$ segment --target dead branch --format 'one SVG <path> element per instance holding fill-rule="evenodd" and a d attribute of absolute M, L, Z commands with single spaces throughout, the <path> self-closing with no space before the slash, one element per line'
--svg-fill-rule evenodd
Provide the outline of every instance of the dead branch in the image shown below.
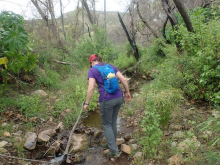
<path fill-rule="evenodd" d="M 65 65 L 69 65 L 73 66 L 74 65 L 79 65 L 75 63 L 74 64 L 61 61 L 54 59 L 52 61 L 56 62 L 56 63 Z"/>

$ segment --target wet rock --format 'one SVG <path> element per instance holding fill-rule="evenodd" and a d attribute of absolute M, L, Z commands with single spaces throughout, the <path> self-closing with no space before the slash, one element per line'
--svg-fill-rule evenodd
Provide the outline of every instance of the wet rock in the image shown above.
<path fill-rule="evenodd" d="M 135 153 L 134 157 L 133 155 L 134 160 L 138 160 L 138 159 L 142 158 L 143 153 L 142 152 L 139 152 Z"/>
<path fill-rule="evenodd" d="M 74 134 L 72 137 L 72 141 L 70 149 L 71 152 L 75 153 L 79 151 L 84 151 L 88 149 L 89 147 L 89 138 L 87 134 Z"/>
<path fill-rule="evenodd" d="M 46 130 L 40 133 L 39 132 L 38 138 L 38 142 L 48 142 L 52 136 L 53 138 L 53 136 L 57 134 L 56 133 L 55 129 L 48 129 L 50 130 Z"/>
<path fill-rule="evenodd" d="M 132 137 L 130 133 L 126 133 L 123 138 L 127 141 L 129 141 L 131 138 Z"/>
<path fill-rule="evenodd" d="M 12 135 L 10 133 L 6 131 L 7 132 L 4 132 L 3 136 L 6 137 L 10 137 Z"/>
<path fill-rule="evenodd" d="M 60 147 L 60 142 L 59 141 L 55 141 L 49 148 L 47 151 L 47 155 L 52 156 L 56 155 L 54 154 L 57 153 L 59 151 Z"/>
<path fill-rule="evenodd" d="M 174 155 L 168 159 L 169 165 L 178 165 L 182 164 L 182 155 Z"/>
<path fill-rule="evenodd" d="M 182 125 L 178 125 L 172 124 L 169 126 L 169 129 L 174 130 L 181 130 L 182 129 Z"/>
<path fill-rule="evenodd" d="M 212 132 L 207 130 L 203 132 L 202 137 L 203 138 L 205 139 L 211 137 L 212 136 Z"/>
<path fill-rule="evenodd" d="M 26 150 L 31 150 L 35 149 L 37 140 L 37 134 L 32 132 L 27 132 L 25 136 L 26 137 L 26 141 L 24 145 L 24 148 L 28 149 Z"/>
<path fill-rule="evenodd" d="M 173 136 L 175 138 L 183 138 L 185 136 L 184 132 L 180 131 L 178 131 L 174 133 Z"/>
<path fill-rule="evenodd" d="M 137 144 L 131 144 L 131 149 L 133 150 L 137 150 L 139 148 Z"/>
<path fill-rule="evenodd" d="M 120 145 L 125 142 L 124 138 L 117 138 L 116 140 L 116 144 L 119 145 Z"/>
<path fill-rule="evenodd" d="M 130 139 L 128 142 L 128 144 L 132 144 L 136 143 L 136 140 L 134 139 Z"/>
<path fill-rule="evenodd" d="M 187 152 L 193 150 L 195 150 L 199 148 L 201 144 L 199 141 L 194 138 L 195 139 L 190 139 L 188 138 L 178 144 L 178 149 L 182 151 L 183 152 Z"/>
<path fill-rule="evenodd" d="M 110 152 L 110 149 L 107 149 L 103 151 L 104 156 L 105 155 Z"/>
<path fill-rule="evenodd" d="M 2 128 L 3 128 L 9 125 L 9 124 L 5 122 L 6 123 L 2 123 Z"/>
<path fill-rule="evenodd" d="M 93 135 L 94 139 L 98 138 L 98 136 L 99 138 L 102 133 L 102 130 L 100 130 L 96 128 L 94 129 L 93 130 L 94 134 Z"/>
<path fill-rule="evenodd" d="M 121 151 L 125 152 L 123 153 L 131 154 L 131 147 L 130 146 L 125 144 L 121 144 Z"/>
<path fill-rule="evenodd" d="M 7 141 L 1 141 L 0 144 L 0 148 L 4 148 L 8 143 Z"/>
<path fill-rule="evenodd" d="M 41 97 L 47 97 L 49 95 L 47 93 L 42 90 L 39 90 L 35 91 L 31 94 L 34 95 L 39 95 Z"/>

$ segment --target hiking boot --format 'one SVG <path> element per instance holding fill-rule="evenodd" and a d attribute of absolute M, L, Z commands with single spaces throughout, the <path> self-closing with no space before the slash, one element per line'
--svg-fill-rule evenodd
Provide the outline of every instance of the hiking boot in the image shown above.
<path fill-rule="evenodd" d="M 120 157 L 121 152 L 117 153 L 114 153 L 110 152 L 108 154 L 107 152 L 107 157 L 110 158 L 116 158 Z"/>

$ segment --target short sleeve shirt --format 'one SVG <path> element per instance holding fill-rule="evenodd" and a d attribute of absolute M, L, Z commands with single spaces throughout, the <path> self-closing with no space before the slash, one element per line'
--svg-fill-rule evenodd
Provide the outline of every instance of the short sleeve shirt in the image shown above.
<path fill-rule="evenodd" d="M 99 102 L 103 102 L 105 100 L 105 101 L 121 97 L 123 96 L 123 94 L 120 88 L 119 89 L 116 93 L 112 94 L 107 92 L 104 88 L 104 84 L 103 79 L 101 75 L 98 70 L 98 69 L 92 67 L 92 69 L 91 67 L 88 73 L 88 80 L 89 78 L 93 78 L 95 79 L 98 86 L 100 95 L 99 98 Z M 119 71 L 115 66 L 111 65 L 113 69 L 115 72 L 116 74 Z M 103 66 L 106 64 L 104 63 L 100 63 L 96 64 L 96 66 Z M 104 98 L 105 95 L 105 99 Z"/>

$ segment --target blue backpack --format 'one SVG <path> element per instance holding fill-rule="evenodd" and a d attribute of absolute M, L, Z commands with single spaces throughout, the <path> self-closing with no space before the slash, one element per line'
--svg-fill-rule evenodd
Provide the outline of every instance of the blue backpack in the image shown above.
<path fill-rule="evenodd" d="M 110 66 L 112 65 L 107 64 L 103 66 L 93 66 L 93 68 L 96 68 L 98 70 L 102 77 L 104 82 L 104 88 L 107 92 L 112 94 L 117 92 L 119 88 L 118 81 L 118 80 L 115 74 L 114 69 Z"/>

